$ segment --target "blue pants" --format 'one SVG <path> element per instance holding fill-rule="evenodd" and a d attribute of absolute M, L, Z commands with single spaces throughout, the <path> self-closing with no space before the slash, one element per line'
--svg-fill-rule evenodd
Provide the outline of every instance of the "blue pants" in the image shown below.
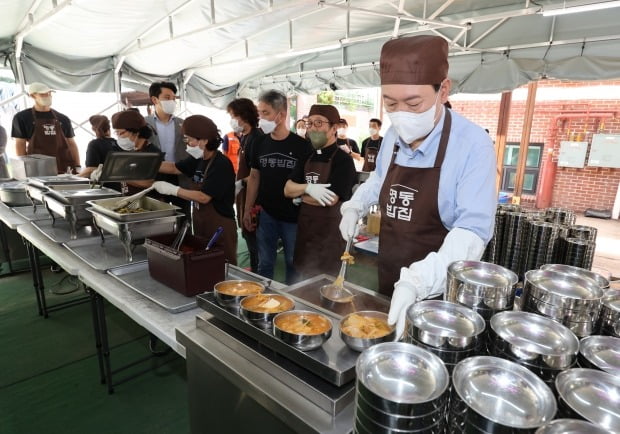
<path fill-rule="evenodd" d="M 295 282 L 297 277 L 293 263 L 293 255 L 295 247 L 297 228 L 297 224 L 285 222 L 276 219 L 269 215 L 265 210 L 261 210 L 259 218 L 259 222 L 257 230 L 258 260 L 258 274 L 271 279 L 273 278 L 275 264 L 277 253 L 278 239 L 282 239 L 284 250 L 286 269 L 286 284 L 291 284 Z"/>

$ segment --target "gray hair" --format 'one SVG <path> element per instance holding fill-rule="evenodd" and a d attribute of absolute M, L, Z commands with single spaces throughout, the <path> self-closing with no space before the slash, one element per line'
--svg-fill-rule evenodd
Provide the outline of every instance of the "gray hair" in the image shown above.
<path fill-rule="evenodd" d="M 276 111 L 281 112 L 286 112 L 287 108 L 287 98 L 283 93 L 276 90 L 269 90 L 260 94 L 259 101 L 269 105 Z"/>

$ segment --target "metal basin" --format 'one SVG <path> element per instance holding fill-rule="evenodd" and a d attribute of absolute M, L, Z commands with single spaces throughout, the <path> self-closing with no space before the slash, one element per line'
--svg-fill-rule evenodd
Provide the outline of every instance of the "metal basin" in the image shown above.
<path fill-rule="evenodd" d="M 495 357 L 484 356 L 470 357 L 456 365 L 452 375 L 453 388 L 459 399 L 483 418 L 506 427 L 525 429 L 537 428 L 553 419 L 557 409 L 556 401 L 549 387 L 539 378 L 527 369 L 515 363 Z"/>
<path fill-rule="evenodd" d="M 607 372 L 620 378 L 620 338 L 608 336 L 590 336 L 581 340 L 579 351 L 581 356 L 580 361 L 586 361 L 589 366 L 581 366 L 585 367 L 598 369 Z"/>
<path fill-rule="evenodd" d="M 587 421 L 576 419 L 556 419 L 543 426 L 536 430 L 535 434 L 581 434 L 585 433 L 592 434 L 607 434 L 609 432 Z"/>
<path fill-rule="evenodd" d="M 423 349 L 410 344 L 398 342 L 387 342 L 375 345 L 362 353 L 356 362 L 356 369 L 358 393 L 362 393 L 367 402 L 375 407 L 395 414 L 416 415 L 423 415 L 433 411 L 445 404 L 445 395 L 449 382 L 449 375 L 442 361 L 435 355 Z"/>
<path fill-rule="evenodd" d="M 345 316 L 340 322 L 339 330 L 341 338 L 350 349 L 361 352 L 377 344 L 384 342 L 390 342 L 394 340 L 395 336 L 395 327 L 390 327 L 387 323 L 388 316 L 386 313 L 377 311 L 358 311 Z M 365 337 L 352 334 L 346 326 L 348 325 L 354 315 L 357 315 L 370 320 L 376 320 L 380 321 L 389 327 L 390 331 L 382 336 L 372 337 Z"/>
<path fill-rule="evenodd" d="M 446 348 L 467 349 L 476 345 L 485 328 L 484 319 L 478 314 L 466 307 L 451 302 L 434 300 L 426 300 L 415 304 L 409 307 L 406 314 L 409 327 L 409 333 L 416 340 L 433 347 L 440 348 Z"/>
<path fill-rule="evenodd" d="M 589 270 L 582 268 L 569 265 L 561 264 L 546 264 L 541 267 L 541 270 L 546 270 L 560 272 L 565 274 L 574 275 L 580 277 L 584 277 L 593 280 L 603 289 L 609 288 L 610 283 L 607 278 L 599 274 Z"/>
<path fill-rule="evenodd" d="M 560 402 L 581 417 L 610 431 L 616 432 L 620 431 L 620 377 L 601 371 L 592 369 L 577 368 L 564 371 L 556 377 L 556 389 L 558 393 Z"/>
<path fill-rule="evenodd" d="M 529 312 L 502 312 L 497 314 L 491 319 L 490 326 L 493 332 L 501 342 L 496 341 L 494 345 L 501 345 L 503 340 L 507 345 L 503 348 L 509 349 L 517 358 L 533 362 L 537 365 L 557 369 L 563 369 L 573 364 L 576 359 L 579 349 L 579 340 L 568 328 L 549 318 L 530 313 Z"/>
<path fill-rule="evenodd" d="M 319 348 L 331 337 L 332 331 L 332 324 L 330 319 L 326 316 L 322 314 L 314 312 L 299 310 L 293 310 L 277 314 L 273 320 L 273 332 L 275 336 L 290 345 L 302 351 L 311 351 Z"/>
<path fill-rule="evenodd" d="M 448 301 L 456 301 L 459 294 L 464 293 L 471 297 L 475 297 L 490 300 L 498 298 L 503 299 L 507 299 L 514 297 L 515 287 L 518 281 L 518 276 L 511 271 L 499 265 L 477 261 L 457 261 L 450 264 L 447 271 L 447 286 L 446 297 Z"/>

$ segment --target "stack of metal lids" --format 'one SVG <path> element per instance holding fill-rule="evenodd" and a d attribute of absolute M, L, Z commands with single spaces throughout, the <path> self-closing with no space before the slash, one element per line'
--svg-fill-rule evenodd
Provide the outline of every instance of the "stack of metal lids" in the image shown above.
<path fill-rule="evenodd" d="M 527 225 L 527 236 L 528 242 L 524 261 L 523 272 L 538 268 L 542 265 L 553 261 L 554 247 L 559 235 L 559 226 L 555 224 L 540 221 L 530 220 Z"/>
<path fill-rule="evenodd" d="M 511 270 L 517 274 L 520 272 L 522 259 L 524 255 L 527 239 L 525 238 L 527 219 L 528 214 L 524 212 L 507 212 L 506 217 L 502 245 L 503 256 L 500 265 Z"/>
<path fill-rule="evenodd" d="M 556 377 L 556 387 L 558 394 L 558 417 L 584 419 L 611 432 L 620 432 L 620 385 L 620 377 L 598 370 L 582 368 L 567 369 Z"/>
<path fill-rule="evenodd" d="M 601 309 L 597 326 L 597 330 L 599 334 L 617 337 L 620 337 L 620 290 L 609 290 L 603 296 L 601 304 Z"/>
<path fill-rule="evenodd" d="M 568 230 L 568 237 L 572 237 L 582 239 L 595 243 L 597 235 L 597 228 L 589 226 L 581 225 L 571 225 Z"/>
<path fill-rule="evenodd" d="M 545 209 L 545 220 L 549 222 L 564 225 L 573 225 L 575 221 L 575 214 L 571 209 L 555 207 Z"/>
<path fill-rule="evenodd" d="M 445 419 L 447 410 L 449 375 L 442 361 L 435 355 L 419 347 L 404 342 L 388 342 L 378 344 L 364 351 L 359 357 L 356 364 L 356 387 L 354 432 L 362 434 L 397 433 L 420 433 L 443 434 L 445 430 Z"/>
<path fill-rule="evenodd" d="M 479 356 L 466 359 L 457 364 L 452 375 L 454 392 L 450 404 L 448 433 L 529 433 L 554 419 L 557 407 L 556 400 L 551 390 L 543 381 L 526 368 L 508 360 L 487 356 Z"/>

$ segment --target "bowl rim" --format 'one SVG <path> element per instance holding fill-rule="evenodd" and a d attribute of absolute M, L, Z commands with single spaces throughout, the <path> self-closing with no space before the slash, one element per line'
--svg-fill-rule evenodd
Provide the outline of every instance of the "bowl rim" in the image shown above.
<path fill-rule="evenodd" d="M 330 317 L 322 313 L 308 310 L 294 309 L 278 313 L 273 319 L 273 324 L 274 328 L 282 332 L 298 336 L 319 336 L 328 333 L 333 330 L 333 325 Z M 317 333 L 297 333 L 286 330 L 280 327 L 277 322 L 280 318 L 291 315 L 315 315 L 324 318 L 328 322 L 329 326 L 327 330 Z"/>
<path fill-rule="evenodd" d="M 234 279 L 232 280 L 224 280 L 219 282 L 214 285 L 213 289 L 215 293 L 232 297 L 243 297 L 251 295 L 262 294 L 266 289 L 265 285 L 259 282 L 249 280 L 239 279 Z M 247 283 L 258 286 L 260 290 L 258 293 L 248 294 L 231 294 L 221 290 L 217 287 L 221 284 L 225 284 L 226 283 L 231 283 L 236 284 L 243 283 Z"/>
<path fill-rule="evenodd" d="M 291 298 L 285 295 L 277 293 L 261 293 L 259 294 L 249 295 L 242 298 L 239 304 L 241 309 L 245 311 L 254 313 L 259 314 L 277 314 L 285 312 L 294 309 L 295 305 L 295 301 Z M 281 297 L 285 299 L 291 303 L 291 307 L 287 309 L 274 312 L 266 312 L 261 310 L 257 310 L 251 309 L 245 306 L 246 300 L 258 296 L 270 296 Z"/>

